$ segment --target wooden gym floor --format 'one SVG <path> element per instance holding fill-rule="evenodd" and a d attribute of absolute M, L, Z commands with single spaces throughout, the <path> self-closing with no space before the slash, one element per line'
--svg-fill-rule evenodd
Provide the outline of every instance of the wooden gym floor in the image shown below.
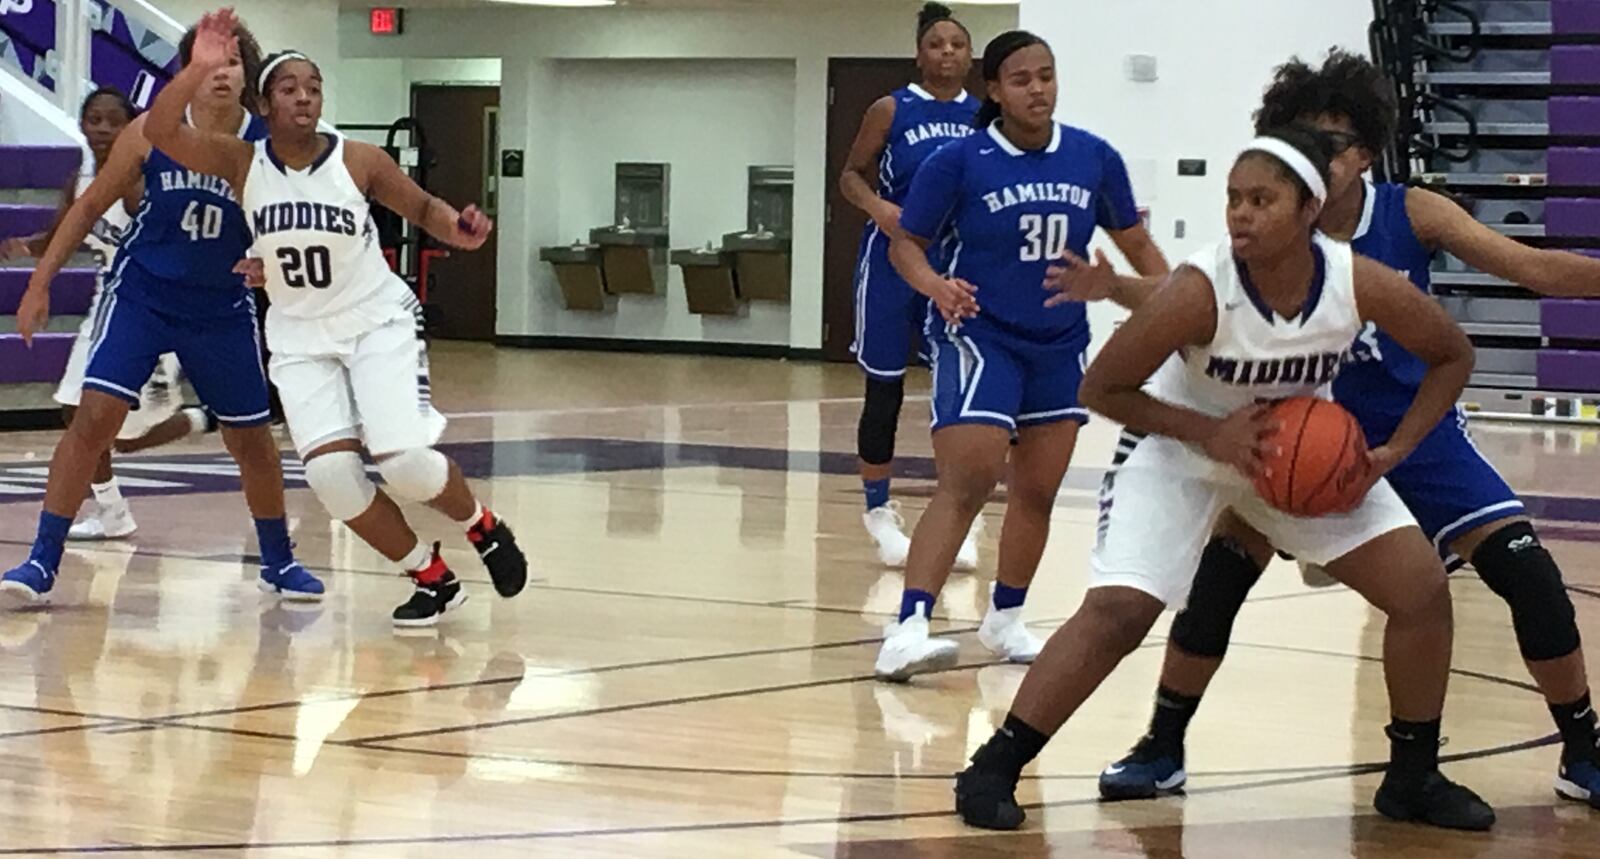
<path fill-rule="evenodd" d="M 900 688 L 870 678 L 880 630 L 898 604 L 899 576 L 878 568 L 864 532 L 852 456 L 859 381 L 852 367 L 761 361 L 509 351 L 447 345 L 436 348 L 436 397 L 453 418 L 446 446 L 520 535 L 534 562 L 534 585 L 517 601 L 501 602 L 455 528 L 422 509 L 413 517 L 470 583 L 472 600 L 432 632 L 397 636 L 387 617 L 409 588 L 380 558 L 327 519 L 291 467 L 289 503 L 301 559 L 326 574 L 331 594 L 320 608 L 299 611 L 256 592 L 246 511 L 215 437 L 120 461 L 142 530 L 132 542 L 71 551 L 51 607 L 0 614 L 0 855 L 115 854 L 292 857 L 552 856 L 795 857 L 1141 856 L 1162 857 L 1592 857 L 1600 813 L 1556 800 L 1550 787 L 1557 752 L 1545 707 L 1520 666 L 1505 610 L 1470 573 L 1454 579 L 1458 633 L 1446 728 L 1450 774 L 1481 791 L 1502 813 L 1492 836 L 1457 835 L 1382 821 L 1369 805 L 1386 754 L 1379 618 L 1347 590 L 1308 591 L 1288 564 L 1273 567 L 1241 617 L 1232 655 L 1192 728 L 1188 797 L 1118 805 L 1095 803 L 1095 775 L 1143 732 L 1163 641 L 1158 635 L 1128 661 L 1051 746 L 1022 788 L 1033 818 L 1020 834 L 966 831 L 951 814 L 951 775 L 1004 712 L 1024 669 L 992 664 L 972 636 L 992 574 L 1000 505 L 989 507 L 983 572 L 952 579 L 936 626 L 963 643 L 960 667 Z M 1475 436 L 1528 499 L 1567 575 L 1588 640 L 1600 642 L 1600 432 L 1481 424 Z M 1081 597 L 1098 478 L 1112 451 L 1113 430 L 1102 422 L 1089 429 L 1056 510 L 1055 531 L 1027 611 L 1042 633 L 1070 614 Z M 52 433 L 0 435 L 0 561 L 15 563 L 31 538 Z M 905 409 L 899 494 L 913 523 L 931 487 L 924 400 Z"/>

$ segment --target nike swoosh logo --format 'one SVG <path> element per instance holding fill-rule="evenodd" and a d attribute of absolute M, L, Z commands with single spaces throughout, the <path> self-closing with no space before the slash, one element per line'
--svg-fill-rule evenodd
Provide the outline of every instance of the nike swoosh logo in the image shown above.
<path fill-rule="evenodd" d="M 979 150 L 979 155 L 986 155 L 991 154 L 996 151 L 994 148 L 984 148 Z"/>
<path fill-rule="evenodd" d="M 1575 720 L 1582 720 L 1591 717 L 1594 711 L 1591 706 L 1575 716 Z"/>
<path fill-rule="evenodd" d="M 1225 304 L 1224 309 L 1227 311 L 1233 311 L 1242 307 L 1243 302 L 1234 302 Z"/>
<path fill-rule="evenodd" d="M 499 542 L 494 542 L 485 550 L 481 553 L 481 557 L 486 558 L 500 547 Z"/>
<path fill-rule="evenodd" d="M 1106 767 L 1105 775 L 1114 775 L 1119 774 L 1125 771 L 1126 767 L 1121 765 L 1114 765 Z"/>

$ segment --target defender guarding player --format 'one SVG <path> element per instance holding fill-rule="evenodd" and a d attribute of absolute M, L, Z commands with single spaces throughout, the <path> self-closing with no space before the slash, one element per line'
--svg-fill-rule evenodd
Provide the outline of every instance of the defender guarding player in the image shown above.
<path fill-rule="evenodd" d="M 472 250 L 484 244 L 493 223 L 474 207 L 460 213 L 415 185 L 380 148 L 319 131 L 323 79 L 317 66 L 304 55 L 289 51 L 267 58 L 257 84 L 270 136 L 254 144 L 185 127 L 180 121 L 182 101 L 235 52 L 232 10 L 225 9 L 204 17 L 196 43 L 194 65 L 172 81 L 153 104 L 145 134 L 193 169 L 225 175 L 243 189 L 243 202 L 256 236 L 254 250 L 265 260 L 266 286 L 272 299 L 266 323 L 272 375 L 283 401 L 287 424 L 314 492 L 330 513 L 413 577 L 416 592 L 392 614 L 396 626 L 428 626 L 465 598 L 460 582 L 439 557 L 439 546 L 420 541 L 390 495 L 430 505 L 462 525 L 502 596 L 515 596 L 526 584 L 527 563 L 510 529 L 475 499 L 458 466 L 433 448 L 445 421 L 431 405 L 426 351 L 418 336 L 419 302 L 383 259 L 367 200 L 373 198 L 454 247 Z M 363 448 L 376 460 L 388 491 L 380 491 L 367 476 L 361 455 Z"/>
<path fill-rule="evenodd" d="M 1554 783 L 1559 796 L 1600 808 L 1600 744 L 1573 605 L 1554 559 L 1541 544 L 1520 500 L 1466 434 L 1463 414 L 1448 414 L 1387 478 L 1452 570 L 1468 558 L 1485 584 L 1508 604 L 1522 657 L 1545 699 L 1564 745 Z M 1335 239 L 1350 239 L 1356 251 L 1404 272 L 1426 294 L 1433 254 L 1444 250 L 1485 271 L 1546 295 L 1600 295 L 1600 261 L 1564 251 L 1534 249 L 1500 235 L 1436 192 L 1397 185 L 1376 185 L 1360 178 L 1392 136 L 1398 113 L 1393 89 L 1376 66 L 1355 55 L 1334 51 L 1319 70 L 1295 60 L 1279 68 L 1256 121 L 1265 126 L 1296 122 L 1319 128 L 1335 145 L 1329 201 L 1317 224 Z M 1184 740 L 1188 724 L 1224 655 L 1235 618 L 1271 555 L 1270 543 L 1235 519 L 1227 519 L 1201 557 L 1193 599 L 1173 624 L 1150 731 L 1128 756 L 1107 768 L 1099 783 L 1107 799 L 1144 798 L 1180 788 L 1185 781 Z M 1423 364 L 1385 331 L 1369 324 L 1353 344 L 1354 361 L 1335 381 L 1334 396 L 1362 425 L 1370 446 L 1388 442 L 1423 375 Z M 1123 296 L 1143 294 L 1137 284 L 1127 284 Z"/>
<path fill-rule="evenodd" d="M 42 327 L 49 312 L 49 284 L 103 213 L 123 199 L 141 200 L 104 290 L 99 328 L 89 357 L 79 409 L 55 450 L 36 539 L 27 561 L 0 577 L 0 589 L 37 601 L 53 589 L 72 517 L 81 505 L 100 457 L 110 449 L 129 411 L 165 353 L 176 354 L 198 396 L 221 424 L 224 444 L 237 463 L 261 549 L 261 589 L 292 599 L 320 601 L 325 585 L 295 561 L 285 519 L 280 455 L 269 428 L 270 410 L 251 293 L 233 269 L 252 241 L 233 186 L 221 177 L 192 172 L 146 141 L 142 128 L 150 117 L 141 115 L 117 139 L 105 166 L 65 215 L 31 279 L 18 313 L 18 327 L 26 339 Z M 193 101 L 175 104 L 180 119 L 241 144 L 264 134 L 264 126 L 244 108 L 246 76 L 259 66 L 259 50 L 247 28 L 234 21 L 241 49 L 228 63 L 212 67 L 192 91 Z M 189 66 L 196 36 L 193 29 L 180 41 L 180 58 Z"/>
<path fill-rule="evenodd" d="M 1446 313 L 1399 274 L 1314 231 L 1327 191 L 1330 155 L 1322 138 L 1309 130 L 1285 129 L 1257 138 L 1237 160 L 1228 178 L 1228 240 L 1193 256 L 1112 336 L 1083 379 L 1084 403 L 1127 427 L 1101 489 L 1099 539 L 1091 557 L 1091 587 L 1074 616 L 1053 635 L 1025 678 L 1002 728 L 976 754 L 956 783 L 957 808 L 969 826 L 1015 829 L 1025 818 L 1013 795 L 1021 770 L 1147 633 L 1166 607 L 1183 605 L 1216 516 L 1229 507 L 1284 548 L 1322 565 L 1387 615 L 1383 660 L 1391 708 L 1391 760 L 1374 804 L 1386 817 L 1478 831 L 1493 826 L 1494 811 L 1471 791 L 1447 780 L 1438 770 L 1440 719 L 1449 675 L 1452 615 L 1444 568 L 1417 524 L 1381 476 L 1406 457 L 1453 407 L 1473 368 L 1472 344 Z M 1348 512 L 1302 519 L 1266 506 L 1250 483 L 1261 469 L 1267 417 L 1262 401 L 1317 394 L 1336 376 L 1349 344 L 1368 322 L 1381 326 L 1420 360 L 1425 368 L 1412 400 L 1387 444 L 1370 450 L 1364 497 Z M 1240 363 L 1252 363 L 1258 372 L 1238 374 Z"/>
<path fill-rule="evenodd" d="M 929 616 L 962 542 L 1011 460 L 1007 507 L 1001 536 L 997 580 L 978 637 L 987 648 L 1013 662 L 1030 663 L 1042 645 L 1021 620 L 1022 606 L 1048 537 L 1051 511 L 1087 412 L 1078 403 L 1078 384 L 1090 330 L 1082 305 L 1046 308 L 1040 285 L 1047 267 L 1069 247 L 1082 252 L 1097 229 L 1104 229 L 1141 273 L 1163 273 L 1168 266 L 1139 219 L 1123 160 L 1111 145 L 1090 133 L 1054 122 L 1057 91 L 1054 55 L 1041 38 L 1016 30 L 994 38 L 985 49 L 983 71 L 989 94 L 975 121 L 979 133 L 943 147 L 925 162 L 913 183 L 889 254 L 908 283 L 933 300 L 926 327 L 933 355 L 933 441 L 939 484 L 912 537 L 898 622 L 888 629 L 874 668 L 878 678 L 897 681 L 954 664 L 957 644 L 929 636 Z M 949 278 L 931 266 L 926 249 L 949 237 L 953 243 Z"/>
<path fill-rule="evenodd" d="M 877 100 L 865 113 L 839 182 L 843 197 L 870 217 L 863 237 L 855 284 L 856 331 L 852 351 L 866 378 L 863 409 L 858 424 L 858 457 L 867 509 L 863 521 L 884 566 L 904 567 L 910 546 L 898 508 L 890 500 L 892 465 L 907 364 L 913 346 L 925 352 L 923 331 L 929 300 L 910 286 L 889 261 L 889 243 L 899 230 L 900 207 L 920 165 L 945 143 L 971 135 L 978 103 L 963 87 L 972 64 L 971 35 L 943 4 L 926 3 L 918 17 L 917 64 L 923 79 Z M 957 569 L 977 568 L 976 521 L 954 560 Z M 947 263 L 942 246 L 929 248 L 929 264 L 943 273 Z"/>

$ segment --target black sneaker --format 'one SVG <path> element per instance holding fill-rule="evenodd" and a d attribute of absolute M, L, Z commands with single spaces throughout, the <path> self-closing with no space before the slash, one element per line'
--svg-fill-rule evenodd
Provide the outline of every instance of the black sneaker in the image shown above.
<path fill-rule="evenodd" d="M 416 589 L 408 601 L 395 609 L 392 616 L 395 626 L 409 628 L 433 626 L 446 611 L 457 607 L 466 600 L 466 596 L 453 573 L 447 572 L 443 578 L 431 585 L 416 583 Z"/>
<path fill-rule="evenodd" d="M 1021 826 L 1027 816 L 1015 800 L 1016 778 L 993 772 L 980 770 L 974 764 L 958 775 L 955 788 L 956 810 L 968 826 L 990 830 L 1015 830 Z"/>
<path fill-rule="evenodd" d="M 524 589 L 527 579 L 527 560 L 517 544 L 514 534 L 506 524 L 498 519 L 492 511 L 485 509 L 479 522 L 468 530 L 467 536 L 487 568 L 498 595 L 508 598 L 515 596 Z"/>
<path fill-rule="evenodd" d="M 1111 801 L 1154 798 L 1158 796 L 1181 793 L 1187 778 L 1181 749 L 1175 754 L 1159 749 L 1151 736 L 1146 735 L 1127 756 L 1106 767 L 1098 779 L 1099 792 L 1102 800 Z"/>
<path fill-rule="evenodd" d="M 1413 821 L 1449 829 L 1487 832 L 1497 820 L 1494 810 L 1470 789 L 1452 782 L 1437 771 L 1430 772 L 1419 781 L 1397 778 L 1391 769 L 1377 791 L 1374 803 L 1377 810 L 1385 816 L 1398 821 Z"/>

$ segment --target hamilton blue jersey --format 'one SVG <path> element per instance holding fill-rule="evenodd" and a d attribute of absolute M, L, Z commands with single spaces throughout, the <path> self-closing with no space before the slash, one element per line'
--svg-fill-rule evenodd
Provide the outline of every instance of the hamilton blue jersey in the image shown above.
<path fill-rule="evenodd" d="M 963 90 L 955 100 L 941 102 L 920 86 L 913 84 L 891 93 L 895 103 L 894 117 L 879 164 L 879 195 L 897 205 L 903 202 L 918 169 L 927 158 L 949 141 L 971 136 L 975 131 L 972 124 L 978 110 L 978 101 Z"/>
<path fill-rule="evenodd" d="M 1373 444 L 1387 440 L 1409 408 L 1428 366 L 1408 351 L 1387 334 L 1368 321 L 1352 347 L 1350 362 L 1337 378 L 1334 389 L 1335 398 L 1355 415 Z M 1422 292 L 1431 293 L 1430 272 L 1433 254 L 1415 235 L 1406 207 L 1407 187 L 1401 184 L 1367 184 L 1363 216 L 1351 243 L 1354 251 L 1405 274 Z"/>
<path fill-rule="evenodd" d="M 1085 306 L 1074 302 L 1046 309 L 1043 285 L 1047 268 L 1068 249 L 1083 258 L 1096 227 L 1119 231 L 1137 225 L 1138 215 L 1123 158 L 1109 143 L 1083 130 L 1058 124 L 1044 149 L 1024 152 L 1001 133 L 998 125 L 940 149 L 921 166 L 904 205 L 900 224 L 909 234 L 935 242 L 950 238 L 950 276 L 975 284 L 980 314 L 962 325 L 1035 342 L 1089 341 Z"/>
<path fill-rule="evenodd" d="M 188 170 L 160 150 L 152 148 L 143 166 L 144 198 L 123 240 L 117 265 L 109 282 L 118 295 L 174 315 L 190 317 L 224 316 L 248 307 L 249 295 L 241 277 L 231 271 L 254 241 L 235 190 L 226 179 Z M 263 119 L 247 114 L 238 131 L 240 138 L 252 142 L 267 137 Z"/>

